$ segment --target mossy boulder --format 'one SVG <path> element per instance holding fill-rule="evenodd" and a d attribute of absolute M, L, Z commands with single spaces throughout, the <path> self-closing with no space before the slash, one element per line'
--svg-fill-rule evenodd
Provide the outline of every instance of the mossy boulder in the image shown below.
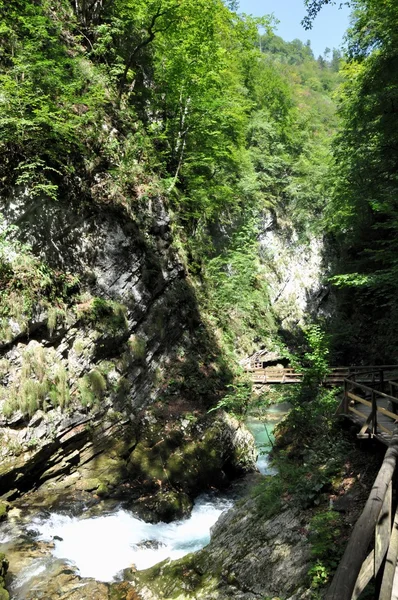
<path fill-rule="evenodd" d="M 0 521 L 2 521 L 6 519 L 7 518 L 7 514 L 10 509 L 10 505 L 11 506 L 8 502 L 0 501 Z"/>
<path fill-rule="evenodd" d="M 189 554 L 184 557 L 175 561 L 166 560 L 148 569 L 140 571 L 124 570 L 125 578 L 131 580 L 137 587 L 140 591 L 149 590 L 152 598 L 163 598 L 180 600 L 185 599 L 194 599 L 199 592 L 201 598 L 206 597 L 206 590 L 212 591 L 217 588 L 218 578 L 214 573 L 207 575 L 200 572 L 194 564 L 194 554 Z"/>
<path fill-rule="evenodd" d="M 152 413 L 147 420 L 148 425 L 129 458 L 128 469 L 130 478 L 140 481 L 143 487 L 149 491 L 152 505 L 162 519 L 169 520 L 180 517 L 187 512 L 187 497 L 192 498 L 200 492 L 211 487 L 223 488 L 236 476 L 256 469 L 255 464 L 256 455 L 252 436 L 244 427 L 227 415 L 223 414 L 215 418 L 207 415 L 199 419 L 191 420 L 185 418 L 169 419 L 167 417 L 155 418 Z M 161 501 L 154 498 L 155 494 L 161 494 Z"/>
<path fill-rule="evenodd" d="M 5 581 L 5 577 L 7 573 L 9 565 L 9 563 L 4 553 L 0 553 L 0 600 L 9 600 L 9 596 L 8 592 L 4 589 Z"/>
<path fill-rule="evenodd" d="M 151 513 L 156 515 L 159 520 L 167 523 L 186 516 L 190 513 L 192 506 L 192 502 L 189 496 L 183 492 L 178 490 L 170 490 L 156 493 L 151 497 L 145 497 L 145 509 Z M 148 515 L 148 520 L 150 520 L 150 515 Z"/>

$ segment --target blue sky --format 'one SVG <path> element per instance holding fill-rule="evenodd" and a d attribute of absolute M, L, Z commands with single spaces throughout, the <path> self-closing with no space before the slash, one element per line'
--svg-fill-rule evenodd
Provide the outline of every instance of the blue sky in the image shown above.
<path fill-rule="evenodd" d="M 301 21 L 305 13 L 304 0 L 239 0 L 240 5 L 239 12 L 260 16 L 273 13 L 280 22 L 275 32 L 285 40 L 290 41 L 296 38 L 300 39 L 304 42 L 309 38 L 315 57 L 323 53 L 326 47 L 337 48 L 342 44 L 345 31 L 349 23 L 349 10 L 344 5 L 342 9 L 338 9 L 339 1 L 337 6 L 328 5 L 323 8 L 314 22 L 312 30 L 307 31 L 302 28 Z"/>

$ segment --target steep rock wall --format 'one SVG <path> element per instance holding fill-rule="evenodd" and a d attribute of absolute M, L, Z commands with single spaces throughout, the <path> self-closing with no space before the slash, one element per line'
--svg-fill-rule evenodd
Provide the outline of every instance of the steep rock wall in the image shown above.
<path fill-rule="evenodd" d="M 329 294 L 329 289 L 325 281 L 325 274 L 326 270 L 323 239 L 314 235 L 310 238 L 300 238 L 299 234 L 290 226 L 278 226 L 272 221 L 263 223 L 260 241 L 260 248 L 261 258 L 267 273 L 267 281 L 270 287 L 270 297 L 272 306 L 282 330 L 293 331 L 298 327 L 302 327 L 309 315 L 313 317 L 328 313 L 331 308 L 325 304 Z"/>
<path fill-rule="evenodd" d="M 172 492 L 171 504 L 179 515 L 189 507 L 192 496 L 215 479 L 225 481 L 228 476 L 254 468 L 254 451 L 245 456 L 241 445 L 250 450 L 249 436 L 243 441 L 235 434 L 240 425 L 225 417 L 215 420 L 207 417 L 207 409 L 217 398 L 220 389 L 230 378 L 228 370 L 217 358 L 217 344 L 201 320 L 194 292 L 172 243 L 169 218 L 160 198 L 133 209 L 73 201 L 57 202 L 43 198 L 33 201 L 19 189 L 0 204 L 6 225 L 17 226 L 15 235 L 21 243 L 30 244 L 32 254 L 55 273 L 74 278 L 68 299 L 45 301 L 40 297 L 25 312 L 23 306 L 15 318 L 5 314 L 2 319 L 0 387 L 0 433 L 3 439 L 0 483 L 5 497 L 13 498 L 32 488 L 61 486 L 104 494 L 121 489 L 123 482 L 156 492 Z M 184 455 L 184 447 L 197 443 L 202 460 L 193 461 L 190 466 L 197 477 L 177 477 L 171 484 L 168 471 L 159 467 L 173 455 Z M 15 261 L 15 252 L 10 245 L 7 249 L 5 263 Z M 163 444 L 159 452 L 153 451 L 163 437 L 173 439 L 173 443 Z M 186 473 L 187 461 L 180 457 L 179 470 Z M 162 510 L 171 519 L 174 512 L 166 507 Z M 24 271 L 24 277 L 35 276 Z"/>

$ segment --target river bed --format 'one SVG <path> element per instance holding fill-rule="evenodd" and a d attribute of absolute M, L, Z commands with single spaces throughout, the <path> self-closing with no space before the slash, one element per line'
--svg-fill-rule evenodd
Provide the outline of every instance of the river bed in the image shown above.
<path fill-rule="evenodd" d="M 210 529 L 222 512 L 232 506 L 232 499 L 214 494 L 204 494 L 197 499 L 189 518 L 169 523 L 148 523 L 136 517 L 132 512 L 119 508 L 94 517 L 84 513 L 77 517 L 59 513 L 40 512 L 23 524 L 10 522 L 1 528 L 0 538 L 4 551 L 12 554 L 12 544 L 18 534 L 28 536 L 40 546 L 48 549 L 48 553 L 33 559 L 25 566 L 11 582 L 10 589 L 12 599 L 17 600 L 23 599 L 30 579 L 50 570 L 58 558 L 70 564 L 80 577 L 88 577 L 104 582 L 121 580 L 122 570 L 133 565 L 139 570 L 147 568 L 167 558 L 176 559 L 200 549 L 210 541 Z"/>
<path fill-rule="evenodd" d="M 202 548 L 210 541 L 210 531 L 222 512 L 233 506 L 234 498 L 224 494 L 212 493 L 199 496 L 189 518 L 169 523 L 148 523 L 139 518 L 132 512 L 118 506 L 104 502 L 101 514 L 92 514 L 89 509 L 83 509 L 77 516 L 62 512 L 52 512 L 41 510 L 31 513 L 27 510 L 23 518 L 17 516 L 0 526 L 0 549 L 9 555 L 11 578 L 9 587 L 12 600 L 24 600 L 32 579 L 49 573 L 59 561 L 65 562 L 81 577 L 106 582 L 121 580 L 123 569 L 133 566 L 138 570 L 145 569 L 167 558 L 176 559 Z M 271 475 L 276 472 L 269 464 L 269 455 L 273 442 L 273 429 L 287 411 L 284 406 L 276 406 L 267 411 L 266 419 L 253 417 L 248 418 L 247 425 L 254 437 L 259 451 L 258 466 L 260 473 Z M 24 552 L 24 547 L 30 547 L 40 548 L 36 553 L 30 551 L 29 559 L 18 561 L 18 552 Z"/>

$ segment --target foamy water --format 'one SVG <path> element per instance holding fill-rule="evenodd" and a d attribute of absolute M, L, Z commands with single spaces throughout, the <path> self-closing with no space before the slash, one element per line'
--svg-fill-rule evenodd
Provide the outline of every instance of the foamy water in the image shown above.
<path fill-rule="evenodd" d="M 133 565 L 139 570 L 147 568 L 167 558 L 176 559 L 205 546 L 210 541 L 210 529 L 222 512 L 232 505 L 231 500 L 202 496 L 197 501 L 189 518 L 168 524 L 164 523 L 153 524 L 144 522 L 127 511 L 120 509 L 113 513 L 91 518 L 75 517 L 53 513 L 49 518 L 35 518 L 30 525 L 39 532 L 40 539 L 47 541 L 54 541 L 55 545 L 53 555 L 58 558 L 67 560 L 75 566 L 82 577 L 92 577 L 99 581 L 111 582 L 121 570 Z"/>

